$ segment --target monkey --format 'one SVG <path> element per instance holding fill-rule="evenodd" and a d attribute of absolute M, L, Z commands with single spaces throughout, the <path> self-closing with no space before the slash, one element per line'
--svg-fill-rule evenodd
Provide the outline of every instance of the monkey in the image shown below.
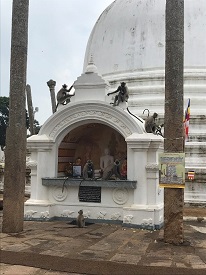
<path fill-rule="evenodd" d="M 124 102 L 125 100 L 127 103 L 129 96 L 129 92 L 125 82 L 121 82 L 121 85 L 113 92 L 107 94 L 108 97 L 110 95 L 118 92 L 118 95 L 116 95 L 114 101 L 113 106 L 118 106 L 120 102 Z"/>
<path fill-rule="evenodd" d="M 85 220 L 83 214 L 83 210 L 79 210 L 78 213 L 79 215 L 77 217 L 77 221 L 76 219 L 77 225 L 79 228 L 83 228 L 85 225 Z"/>
<path fill-rule="evenodd" d="M 107 180 L 111 178 L 114 174 L 115 176 L 115 177 L 121 180 L 122 178 L 120 172 L 120 162 L 117 158 L 113 163 L 107 166 L 103 172 L 102 180 L 103 178 L 103 180 Z"/>
<path fill-rule="evenodd" d="M 94 166 L 92 161 L 91 160 L 87 160 L 86 164 L 84 165 L 83 172 L 83 177 L 84 181 L 86 179 L 93 179 L 94 177 Z"/>
<path fill-rule="evenodd" d="M 67 90 L 67 85 L 66 84 L 62 85 L 62 88 L 58 91 L 57 96 L 57 100 L 56 111 L 59 104 L 65 105 L 69 103 L 70 102 L 70 98 L 76 94 L 69 94 L 69 93 L 73 87 L 73 85 L 68 89 Z"/>
<path fill-rule="evenodd" d="M 158 116 L 157 112 L 156 114 L 155 112 L 152 116 L 148 116 L 145 120 L 145 129 L 147 133 L 152 133 L 156 134 L 155 133 L 157 126 L 155 121 Z"/>

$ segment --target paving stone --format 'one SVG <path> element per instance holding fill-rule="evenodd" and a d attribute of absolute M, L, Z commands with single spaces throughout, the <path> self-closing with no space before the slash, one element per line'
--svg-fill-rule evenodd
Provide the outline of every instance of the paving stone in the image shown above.
<path fill-rule="evenodd" d="M 150 262 L 149 265 L 150 266 L 158 266 L 171 267 L 172 263 L 172 261 L 171 260 L 167 260 L 163 259 L 165 260 L 158 260 L 154 262 Z"/>
<path fill-rule="evenodd" d="M 29 248 L 29 246 L 25 244 L 13 244 L 9 245 L 6 245 L 1 248 L 3 250 L 11 251 L 15 251 L 16 252 L 21 251 L 27 248 Z"/>
<path fill-rule="evenodd" d="M 200 264 L 193 264 L 192 267 L 194 269 L 205 269 L 206 270 L 206 264 L 204 263 Z M 205 272 L 206 272 L 206 271 L 205 271 Z"/>
<path fill-rule="evenodd" d="M 111 261 L 120 262 L 122 263 L 135 264 L 135 265 L 138 264 L 141 259 L 141 256 L 139 255 L 133 255 L 129 254 L 131 255 L 125 254 L 116 254 L 109 260 Z"/>
<path fill-rule="evenodd" d="M 1 272 L 2 275 L 34 275 L 36 273 L 37 275 L 40 270 L 40 269 L 35 268 L 31 267 L 15 265 L 9 265 L 11 266 L 6 266 L 6 267 L 5 271 L 4 268 Z"/>
<path fill-rule="evenodd" d="M 63 257 L 68 255 L 68 253 L 64 251 L 55 251 L 55 255 L 58 256 Z M 50 256 L 54 255 L 54 250 L 45 250 L 41 252 L 40 253 L 40 254 L 47 255 L 52 255 Z"/>
<path fill-rule="evenodd" d="M 38 254 L 46 256 L 61 257 L 69 261 L 69 259 L 79 260 L 100 261 L 107 261 L 122 264 L 129 264 L 141 266 L 152 266 L 173 267 L 187 269 L 190 271 L 193 269 L 205 270 L 206 256 L 206 247 L 205 234 L 196 231 L 188 222 L 184 224 L 185 230 L 185 240 L 187 240 L 184 245 L 175 245 L 164 243 L 163 236 L 163 229 L 154 231 L 126 228 L 122 228 L 120 225 L 93 224 L 85 228 L 74 228 L 76 227 L 67 228 L 66 222 L 26 222 L 26 226 L 24 230 L 21 234 L 3 234 L 1 241 L 1 246 L 4 251 L 24 252 L 27 255 L 34 255 Z M 65 273 L 42 269 L 40 270 L 37 269 L 35 275 L 67 275 L 71 273 Z M 197 221 L 191 225 L 198 226 Z M 6 271 L 8 266 L 4 266 L 4 271 Z M 17 274 L 9 272 L 9 275 Z M 34 272 L 31 268 L 29 272 Z M 30 275 L 27 271 L 26 275 Z M 201 222 L 200 226 L 203 226 Z"/>
<path fill-rule="evenodd" d="M 85 250 L 83 251 L 77 255 L 77 258 L 80 259 L 97 260 L 102 260 L 100 261 L 107 260 L 109 258 L 110 252 L 101 251 Z"/>

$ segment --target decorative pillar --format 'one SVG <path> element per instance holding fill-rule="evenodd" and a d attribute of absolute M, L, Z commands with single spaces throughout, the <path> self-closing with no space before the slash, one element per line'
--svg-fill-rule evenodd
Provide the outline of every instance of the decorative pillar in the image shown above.
<path fill-rule="evenodd" d="M 34 135 L 35 134 L 34 125 L 34 113 L 32 101 L 31 89 L 30 85 L 26 85 L 27 102 L 28 108 L 29 119 L 30 127 L 29 126 L 30 130 L 31 135 Z"/>
<path fill-rule="evenodd" d="M 147 203 L 147 176 L 146 172 L 147 158 L 147 153 L 150 143 L 150 138 L 147 139 L 138 137 L 138 139 L 134 134 L 126 139 L 127 145 L 128 157 L 127 161 L 128 169 L 128 179 L 133 180 L 137 180 L 138 184 L 137 185 L 137 189 L 134 190 L 134 206 L 137 205 L 146 205 Z"/>
<path fill-rule="evenodd" d="M 48 86 L 50 90 L 51 102 L 52 108 L 52 112 L 55 113 L 56 111 L 56 106 L 55 91 L 56 81 L 52 80 L 49 80 L 47 83 Z"/>
<path fill-rule="evenodd" d="M 27 210 L 29 205 L 33 205 L 39 202 L 42 206 L 49 203 L 48 193 L 48 189 L 42 185 L 42 178 L 47 177 L 53 177 L 57 176 L 57 164 L 58 158 L 56 157 L 57 147 L 53 140 L 51 140 L 47 137 L 43 136 L 39 136 L 39 140 L 37 142 L 35 136 L 32 136 L 27 139 L 27 146 L 31 154 L 28 160 L 27 164 L 31 169 L 31 196 L 29 200 L 25 203 Z"/>

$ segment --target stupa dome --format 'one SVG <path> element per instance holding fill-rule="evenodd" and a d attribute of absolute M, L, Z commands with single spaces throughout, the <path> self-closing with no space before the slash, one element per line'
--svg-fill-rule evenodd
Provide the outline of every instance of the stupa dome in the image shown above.
<path fill-rule="evenodd" d="M 97 21 L 93 29 L 88 42 L 85 56 L 84 71 L 92 54 L 94 62 L 97 67 L 100 74 L 104 76 L 108 76 L 108 80 L 112 80 L 115 75 L 130 72 L 148 70 L 155 70 L 164 68 L 165 64 L 165 12 L 166 0 L 116 0 L 110 6 L 106 8 Z M 206 10 L 206 0 L 200 0 L 196 1 L 192 0 L 186 0 L 184 6 L 185 12 L 185 68 L 205 68 L 206 66 Z"/>
<path fill-rule="evenodd" d="M 145 118 L 148 113 L 143 110 L 148 110 L 152 113 L 157 112 L 159 123 L 164 122 L 165 88 L 165 32 L 166 0 L 116 0 L 105 9 L 98 19 L 90 35 L 86 50 L 84 64 L 84 73 L 92 54 L 94 63 L 102 77 L 110 83 L 110 90 L 115 91 L 121 81 L 126 82 L 129 90 L 128 108 L 135 115 Z M 184 0 L 184 107 L 186 110 L 188 99 L 190 99 L 190 117 L 189 142 L 186 142 L 186 167 L 193 170 L 201 175 L 202 182 L 205 182 L 205 158 L 203 152 L 206 145 L 206 52 L 206 0 Z M 174 126 L 171 118 L 171 127 L 175 127 Z"/>

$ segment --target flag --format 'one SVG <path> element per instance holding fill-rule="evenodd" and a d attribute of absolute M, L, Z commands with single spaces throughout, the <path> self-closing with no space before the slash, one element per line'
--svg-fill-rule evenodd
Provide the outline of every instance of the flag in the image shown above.
<path fill-rule="evenodd" d="M 185 137 L 185 141 L 188 141 L 189 137 L 189 128 L 190 112 L 190 99 L 188 99 L 188 103 L 185 113 L 184 121 Z"/>
<path fill-rule="evenodd" d="M 195 176 L 195 172 L 193 171 L 188 171 L 188 179 L 190 180 L 194 180 Z"/>

